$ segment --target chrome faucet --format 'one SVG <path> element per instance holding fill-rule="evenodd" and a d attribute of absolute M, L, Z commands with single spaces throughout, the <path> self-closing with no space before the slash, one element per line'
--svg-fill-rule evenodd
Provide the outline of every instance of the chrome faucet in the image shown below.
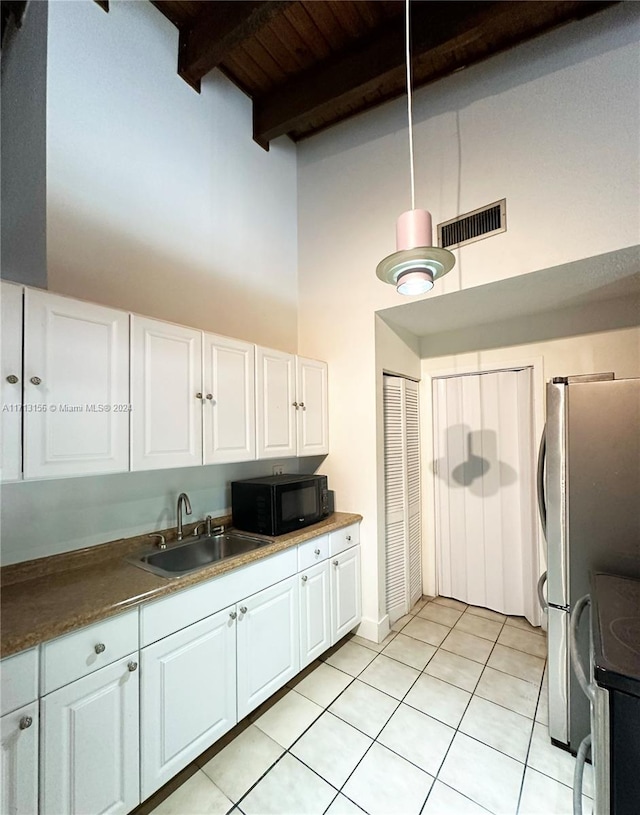
<path fill-rule="evenodd" d="M 187 515 L 193 514 L 189 498 L 186 493 L 180 493 L 177 502 L 177 540 L 180 541 L 183 539 L 183 529 L 182 510 L 183 504 Z"/>

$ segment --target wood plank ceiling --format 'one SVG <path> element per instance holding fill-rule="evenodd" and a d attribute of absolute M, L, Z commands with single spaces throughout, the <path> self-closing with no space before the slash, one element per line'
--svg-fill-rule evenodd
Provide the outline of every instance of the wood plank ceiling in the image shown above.
<path fill-rule="evenodd" d="M 404 0 L 151 0 L 154 6 L 179 29 L 178 74 L 197 91 L 201 80 L 212 68 L 218 68 L 253 99 L 253 138 L 267 150 L 270 140 L 285 134 L 297 142 L 363 111 L 406 93 L 404 50 Z M 412 7 L 412 69 L 415 88 L 437 80 L 566 23 L 589 16 L 615 3 L 590 0 L 579 2 L 524 1 L 440 2 L 414 0 Z"/>

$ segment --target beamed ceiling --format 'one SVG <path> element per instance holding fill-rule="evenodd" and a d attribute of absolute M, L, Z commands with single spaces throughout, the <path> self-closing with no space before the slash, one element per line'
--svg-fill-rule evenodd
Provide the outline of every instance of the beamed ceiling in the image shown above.
<path fill-rule="evenodd" d="M 405 93 L 404 0 L 151 0 L 154 6 L 179 29 L 178 74 L 197 91 L 206 73 L 217 67 L 253 100 L 253 138 L 266 149 L 271 140 L 286 133 L 295 142 Z M 426 85 L 506 49 L 514 47 L 553 28 L 591 15 L 614 3 L 606 2 L 489 2 L 435 2 L 416 0 L 412 3 L 412 69 L 415 88 Z"/>
<path fill-rule="evenodd" d="M 179 47 L 175 56 L 179 75 L 197 92 L 202 78 L 216 67 L 253 100 L 253 138 L 267 150 L 271 139 L 287 134 L 295 142 L 406 93 L 404 27 L 405 0 L 149 0 L 179 31 Z M 616 3 L 593 1 L 555 2 L 551 0 L 482 2 L 412 0 L 411 9 L 413 84 L 419 88 L 564 24 L 592 15 Z M 26 3 L 2 0 L 2 29 L 12 17 L 18 28 Z M 95 0 L 108 12 L 110 0 Z"/>

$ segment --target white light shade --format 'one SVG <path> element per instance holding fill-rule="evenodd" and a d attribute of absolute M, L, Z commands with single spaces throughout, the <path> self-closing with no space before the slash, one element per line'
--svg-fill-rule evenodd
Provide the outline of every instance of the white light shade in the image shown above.
<path fill-rule="evenodd" d="M 425 293 L 433 288 L 433 275 L 430 270 L 410 270 L 399 275 L 397 282 L 397 292 L 404 295 L 416 295 Z"/>

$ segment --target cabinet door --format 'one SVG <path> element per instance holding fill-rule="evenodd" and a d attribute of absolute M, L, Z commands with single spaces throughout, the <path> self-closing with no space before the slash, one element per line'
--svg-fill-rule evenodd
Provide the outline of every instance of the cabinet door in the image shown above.
<path fill-rule="evenodd" d="M 36 478 L 127 471 L 129 466 L 129 315 L 124 312 L 31 289 L 25 289 L 24 370 L 24 478 Z"/>
<path fill-rule="evenodd" d="M 354 628 L 361 620 L 361 584 L 360 561 L 360 546 L 356 546 L 336 556 L 331 559 L 331 583 L 333 644 Z"/>
<path fill-rule="evenodd" d="M 308 569 L 299 576 L 300 582 L 300 669 L 305 667 L 332 645 L 331 629 L 330 578 L 329 563 L 325 561 Z"/>
<path fill-rule="evenodd" d="M 41 771 L 41 812 L 45 815 L 125 815 L 139 803 L 139 689 L 136 653 L 45 696 L 41 701 L 42 750 Z"/>
<path fill-rule="evenodd" d="M 237 649 L 238 675 L 237 679 L 238 701 L 238 719 L 241 719 L 280 688 L 299 671 L 298 599 L 298 576 L 296 575 L 252 596 L 238 604 Z"/>
<path fill-rule="evenodd" d="M 142 736 L 141 759 L 142 796 L 144 800 L 194 759 L 236 723 L 235 612 L 233 608 L 224 610 L 143 649 L 141 653 L 142 667 L 141 722 Z"/>
<path fill-rule="evenodd" d="M 0 794 L 0 812 L 4 815 L 36 815 L 38 808 L 38 703 L 34 702 L 2 717 L 0 721 L 2 754 Z"/>
<path fill-rule="evenodd" d="M 255 459 L 255 345 L 211 334 L 204 334 L 204 464 L 244 461 Z"/>
<path fill-rule="evenodd" d="M 295 384 L 295 356 L 282 352 L 256 347 L 256 372 L 257 458 L 295 457 L 297 448 L 296 429 Z"/>
<path fill-rule="evenodd" d="M 1 320 L 0 324 L 1 371 L 0 391 L 2 406 L 0 447 L 1 451 L 1 476 L 3 481 L 20 480 L 22 472 L 22 388 L 23 302 L 23 291 L 22 287 L 2 282 L 0 290 Z"/>
<path fill-rule="evenodd" d="M 132 319 L 132 470 L 182 467 L 202 464 L 202 335 L 199 331 L 134 315 Z"/>
<path fill-rule="evenodd" d="M 329 450 L 328 437 L 328 373 L 327 364 L 319 361 L 297 357 L 296 361 L 297 421 L 297 450 L 299 456 L 327 454 Z"/>

